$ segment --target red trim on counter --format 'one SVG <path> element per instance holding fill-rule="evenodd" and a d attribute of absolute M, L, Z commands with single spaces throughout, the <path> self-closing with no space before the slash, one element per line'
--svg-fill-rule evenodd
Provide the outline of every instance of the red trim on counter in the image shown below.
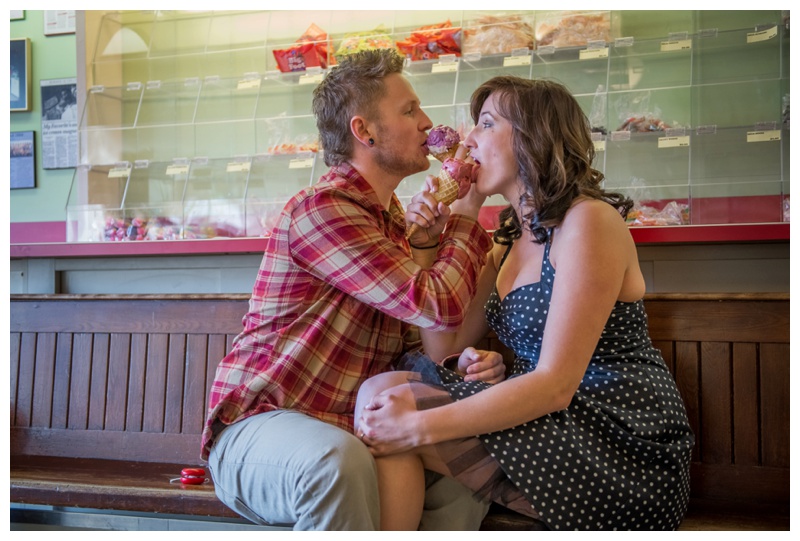
<path fill-rule="evenodd" d="M 266 238 L 226 238 L 195 240 L 70 243 L 56 241 L 30 242 L 38 232 L 46 238 L 52 234 L 43 235 L 43 229 L 54 228 L 63 232 L 65 227 L 63 222 L 12 223 L 10 258 L 148 256 L 193 255 L 233 253 L 260 253 L 265 251 Z M 633 238 L 637 244 L 656 244 L 729 243 L 771 241 L 788 241 L 790 237 L 790 223 L 755 223 L 748 224 L 693 225 L 689 226 L 639 226 L 630 228 Z"/>

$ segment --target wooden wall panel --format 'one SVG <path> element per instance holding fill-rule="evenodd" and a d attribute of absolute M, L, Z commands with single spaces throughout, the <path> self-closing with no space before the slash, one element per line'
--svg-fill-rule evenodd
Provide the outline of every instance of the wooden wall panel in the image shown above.
<path fill-rule="evenodd" d="M 789 468 L 790 444 L 789 434 L 790 418 L 789 385 L 790 381 L 789 356 L 789 344 L 779 344 L 765 343 L 760 346 L 761 358 L 761 369 L 760 374 L 762 391 L 761 396 L 762 452 L 763 466 Z"/>
<path fill-rule="evenodd" d="M 733 462 L 738 465 L 755 466 L 759 465 L 759 423 L 758 419 L 759 387 L 757 349 L 757 345 L 752 343 L 733 344 L 732 372 L 733 388 Z"/>
<path fill-rule="evenodd" d="M 106 397 L 105 430 L 118 431 L 125 431 L 125 420 L 127 403 L 125 394 L 118 391 L 122 389 L 128 390 L 129 381 L 130 351 L 131 335 L 126 333 L 113 333 L 110 337 L 110 342 L 108 372 L 108 378 L 105 390 Z"/>
<path fill-rule="evenodd" d="M 108 371 L 110 335 L 106 333 L 97 333 L 94 338 L 92 350 L 91 367 L 91 377 L 90 392 L 88 396 L 88 407 L 89 411 L 87 429 L 92 430 L 103 430 L 105 423 L 106 399 L 106 391 L 108 379 Z"/>
<path fill-rule="evenodd" d="M 129 375 L 125 427 L 125 431 L 141 432 L 143 425 L 146 368 L 148 348 L 148 335 L 139 333 L 131 335 L 130 352 Z"/>
<path fill-rule="evenodd" d="M 692 452 L 692 461 L 700 460 L 702 446 L 703 448 L 700 412 L 700 399 L 699 351 L 697 342 L 681 342 L 675 342 L 675 377 L 677 386 L 685 404 L 688 420 L 696 438 L 696 442 Z"/>
<path fill-rule="evenodd" d="M 186 335 L 182 334 L 170 335 L 168 352 L 167 389 L 176 389 L 180 392 L 168 392 L 166 396 L 164 423 L 164 432 L 177 434 L 181 432 L 183 398 L 182 391 L 184 387 L 184 373 L 186 354 Z"/>
<path fill-rule="evenodd" d="M 168 375 L 167 377 L 169 335 L 161 333 L 149 334 L 145 386 L 145 398 L 142 431 L 147 432 L 160 432 L 164 431 L 165 413 L 165 405 Z"/>
<path fill-rule="evenodd" d="M 59 333 L 57 336 L 55 366 L 53 388 L 53 397 L 51 423 L 51 428 L 66 428 L 68 423 L 70 393 L 71 381 L 71 367 L 73 355 L 72 351 L 73 343 L 73 337 L 72 333 Z"/>
<path fill-rule="evenodd" d="M 12 332 L 10 336 L 10 393 L 9 397 L 11 406 L 10 411 L 10 421 L 12 426 L 15 426 L 16 409 L 17 401 L 17 390 L 19 381 L 20 369 L 21 333 Z"/>
<path fill-rule="evenodd" d="M 701 400 L 700 405 L 701 437 L 703 442 L 714 442 L 714 445 L 705 445 L 701 450 L 702 462 L 714 464 L 730 464 L 732 453 L 731 378 L 730 363 L 731 354 L 730 344 L 717 342 L 702 342 L 701 347 Z"/>
<path fill-rule="evenodd" d="M 73 356 L 71 369 L 68 420 L 67 428 L 80 430 L 88 428 L 90 387 L 92 379 L 92 357 L 94 338 L 92 334 L 84 333 L 73 334 L 72 344 Z"/>
<path fill-rule="evenodd" d="M 190 335 L 187 340 L 187 351 L 185 367 L 185 381 L 184 394 L 182 398 L 183 404 L 183 416 L 181 426 L 181 433 L 197 434 L 201 433 L 205 415 L 204 409 L 206 390 L 206 368 L 208 357 L 208 337 L 204 335 Z"/>
<path fill-rule="evenodd" d="M 53 392 L 53 383 L 55 364 L 55 356 L 56 334 L 47 332 L 38 334 L 36 342 L 36 352 L 34 370 L 32 411 L 31 416 L 31 426 L 46 428 L 50 427 L 51 419 Z"/>

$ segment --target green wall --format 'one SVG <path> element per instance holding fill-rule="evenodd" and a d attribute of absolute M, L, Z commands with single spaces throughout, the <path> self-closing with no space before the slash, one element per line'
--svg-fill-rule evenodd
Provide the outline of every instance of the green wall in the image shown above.
<path fill-rule="evenodd" d="M 73 77 L 77 75 L 75 34 L 45 36 L 43 30 L 44 25 L 43 10 L 25 10 L 25 18 L 21 20 L 10 20 L 10 38 L 29 38 L 31 42 L 31 110 L 26 112 L 10 112 L 10 131 L 35 131 L 35 151 L 37 155 L 36 187 L 32 189 L 20 189 L 10 190 L 10 222 L 29 222 L 66 221 L 65 209 L 74 169 L 41 169 L 41 120 L 42 108 L 40 90 L 40 80 Z"/>

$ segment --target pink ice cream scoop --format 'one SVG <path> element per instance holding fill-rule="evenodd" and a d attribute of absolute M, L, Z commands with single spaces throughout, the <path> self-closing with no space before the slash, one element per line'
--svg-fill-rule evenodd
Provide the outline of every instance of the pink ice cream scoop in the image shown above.
<path fill-rule="evenodd" d="M 442 171 L 446 171 L 453 180 L 457 183 L 458 187 L 457 195 L 453 200 L 462 198 L 468 193 L 470 186 L 474 181 L 477 168 L 474 163 L 470 163 L 456 158 L 447 158 L 443 164 Z M 440 191 L 442 191 L 442 177 L 440 174 Z"/>
<path fill-rule="evenodd" d="M 474 181 L 478 166 L 454 157 L 460 141 L 460 135 L 454 129 L 440 125 L 430 131 L 426 144 L 430 153 L 443 162 L 442 168 L 438 176 L 439 182 L 439 187 L 437 192 L 433 194 L 436 200 L 449 206 L 455 200 L 463 197 L 469 192 L 470 186 Z M 408 230 L 406 237 L 409 238 L 417 232 L 420 227 L 414 224 Z"/>
<path fill-rule="evenodd" d="M 454 129 L 448 126 L 442 125 L 438 125 L 430 130 L 426 143 L 429 153 L 435 157 L 440 161 L 443 162 L 448 158 L 454 157 L 461 139 L 459 133 Z"/>

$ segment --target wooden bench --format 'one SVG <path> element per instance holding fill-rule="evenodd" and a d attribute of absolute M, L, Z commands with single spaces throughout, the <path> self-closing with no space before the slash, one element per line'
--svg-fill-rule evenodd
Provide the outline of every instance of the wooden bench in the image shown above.
<path fill-rule="evenodd" d="M 207 405 L 208 391 L 216 366 L 239 331 L 249 296 L 237 295 L 11 295 L 11 375 L 10 500 L 15 504 L 94 509 L 224 520 L 238 517 L 215 497 L 212 485 L 190 486 L 172 482 L 184 467 L 199 465 L 199 442 Z M 678 295 L 655 294 L 645 297 L 652 337 L 675 375 L 697 439 L 693 454 L 690 510 L 680 529 L 789 529 L 789 294 Z M 529 529 L 529 519 L 495 508 L 482 524 L 485 530 Z M 483 346 L 509 354 L 496 339 L 489 338 Z"/>

